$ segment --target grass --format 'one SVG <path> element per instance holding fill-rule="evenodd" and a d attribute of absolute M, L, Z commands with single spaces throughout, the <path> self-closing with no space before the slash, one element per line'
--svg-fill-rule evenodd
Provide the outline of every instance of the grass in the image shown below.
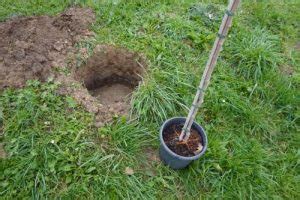
<path fill-rule="evenodd" d="M 239 73 L 247 78 L 254 79 L 256 80 L 261 77 L 264 71 L 274 70 L 282 61 L 280 51 L 280 41 L 278 37 L 260 27 L 256 27 L 254 30 L 244 29 L 240 30 L 231 41 L 233 43 L 227 48 L 229 56 L 228 60 L 233 63 Z"/>
<path fill-rule="evenodd" d="M 203 125 L 208 135 L 209 145 L 206 154 L 187 169 L 180 171 L 174 171 L 160 163 L 150 161 L 145 151 L 151 149 L 155 152 L 158 148 L 158 128 L 165 119 L 175 116 L 185 116 L 193 98 L 218 26 L 227 1 L 188 0 L 184 1 L 85 1 L 81 0 L 69 1 L 17 1 L 5 0 L 0 2 L 0 21 L 15 15 L 25 15 L 56 14 L 72 4 L 93 7 L 97 16 L 95 24 L 91 27 L 96 34 L 96 39 L 85 44 L 91 46 L 102 43 L 112 44 L 144 53 L 149 61 L 148 72 L 143 84 L 139 86 L 132 101 L 132 121 L 123 117 L 117 118 L 113 123 L 99 129 L 93 127 L 92 117 L 71 98 L 57 95 L 55 89 L 60 86 L 51 82 L 41 84 L 36 81 L 30 81 L 24 89 L 2 91 L 0 99 L 0 121 L 1 141 L 5 146 L 8 157 L 0 160 L 0 194 L 4 199 L 23 198 L 98 198 L 121 199 L 270 199 L 299 199 L 300 182 L 299 177 L 299 135 L 297 131 L 299 127 L 299 54 L 294 45 L 299 41 L 299 22 L 298 1 L 275 0 L 254 2 L 245 0 L 235 18 L 232 29 L 227 39 L 203 105 L 196 120 Z M 134 174 L 129 176 L 124 173 L 126 166 L 134 169 Z M 293 75 L 284 74 L 284 67 L 292 68 Z M 210 20 L 208 14 L 217 16 Z"/>

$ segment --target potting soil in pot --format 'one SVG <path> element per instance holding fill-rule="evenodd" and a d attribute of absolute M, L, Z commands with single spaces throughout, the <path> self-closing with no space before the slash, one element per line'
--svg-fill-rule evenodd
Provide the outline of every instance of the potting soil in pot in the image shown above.
<path fill-rule="evenodd" d="M 201 152 L 203 148 L 202 139 L 195 129 L 191 128 L 191 133 L 189 138 L 186 142 L 182 141 L 179 141 L 179 136 L 183 127 L 183 125 L 173 125 L 171 126 L 166 128 L 163 133 L 163 138 L 165 143 L 168 147 L 170 150 L 179 155 L 187 157 L 191 157 L 196 155 L 200 153 Z"/>

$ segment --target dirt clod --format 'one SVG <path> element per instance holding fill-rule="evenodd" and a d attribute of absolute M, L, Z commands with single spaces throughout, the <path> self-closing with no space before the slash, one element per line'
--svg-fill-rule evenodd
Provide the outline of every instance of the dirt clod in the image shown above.
<path fill-rule="evenodd" d="M 171 126 L 166 128 L 164 132 L 163 133 L 163 138 L 165 143 L 168 147 L 171 150 L 177 154 L 182 156 L 189 157 L 195 156 L 201 152 L 203 148 L 202 139 L 195 129 L 191 128 L 191 133 L 189 139 L 185 142 L 183 141 L 179 141 L 179 136 L 183 127 L 183 125 L 173 125 Z"/>

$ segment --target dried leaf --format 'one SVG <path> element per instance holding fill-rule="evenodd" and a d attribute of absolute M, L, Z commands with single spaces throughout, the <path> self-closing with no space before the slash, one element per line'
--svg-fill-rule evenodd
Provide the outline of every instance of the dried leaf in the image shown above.
<path fill-rule="evenodd" d="M 196 151 L 194 153 L 195 155 L 199 154 L 202 150 L 203 148 L 202 144 L 198 144 L 200 145 L 198 146 Z"/>
<path fill-rule="evenodd" d="M 133 175 L 134 173 L 133 169 L 129 167 L 126 167 L 124 173 L 127 175 Z"/>

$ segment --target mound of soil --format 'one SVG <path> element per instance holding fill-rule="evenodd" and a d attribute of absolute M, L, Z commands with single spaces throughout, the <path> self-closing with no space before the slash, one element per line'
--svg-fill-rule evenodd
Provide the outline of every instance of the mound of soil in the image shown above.
<path fill-rule="evenodd" d="M 94 21 L 95 17 L 91 9 L 73 7 L 63 13 L 53 17 L 47 16 L 23 17 L 19 17 L 11 19 L 0 24 L 0 34 L 1 38 L 0 43 L 0 90 L 6 87 L 20 87 L 24 86 L 27 80 L 32 79 L 44 80 L 51 74 L 51 67 L 55 66 L 64 65 L 67 53 L 68 52 L 72 51 L 74 43 L 80 38 L 78 36 L 86 34 L 88 26 Z"/>
<path fill-rule="evenodd" d="M 179 136 L 180 136 L 183 125 L 173 125 L 171 126 L 166 128 L 164 132 L 163 133 L 163 138 L 165 143 L 168 147 L 170 150 L 179 155 L 187 157 L 191 157 L 196 155 L 200 153 L 203 148 L 203 146 L 202 139 L 198 133 L 196 129 L 191 128 L 191 133 L 189 139 L 185 142 L 183 141 L 179 141 Z"/>

